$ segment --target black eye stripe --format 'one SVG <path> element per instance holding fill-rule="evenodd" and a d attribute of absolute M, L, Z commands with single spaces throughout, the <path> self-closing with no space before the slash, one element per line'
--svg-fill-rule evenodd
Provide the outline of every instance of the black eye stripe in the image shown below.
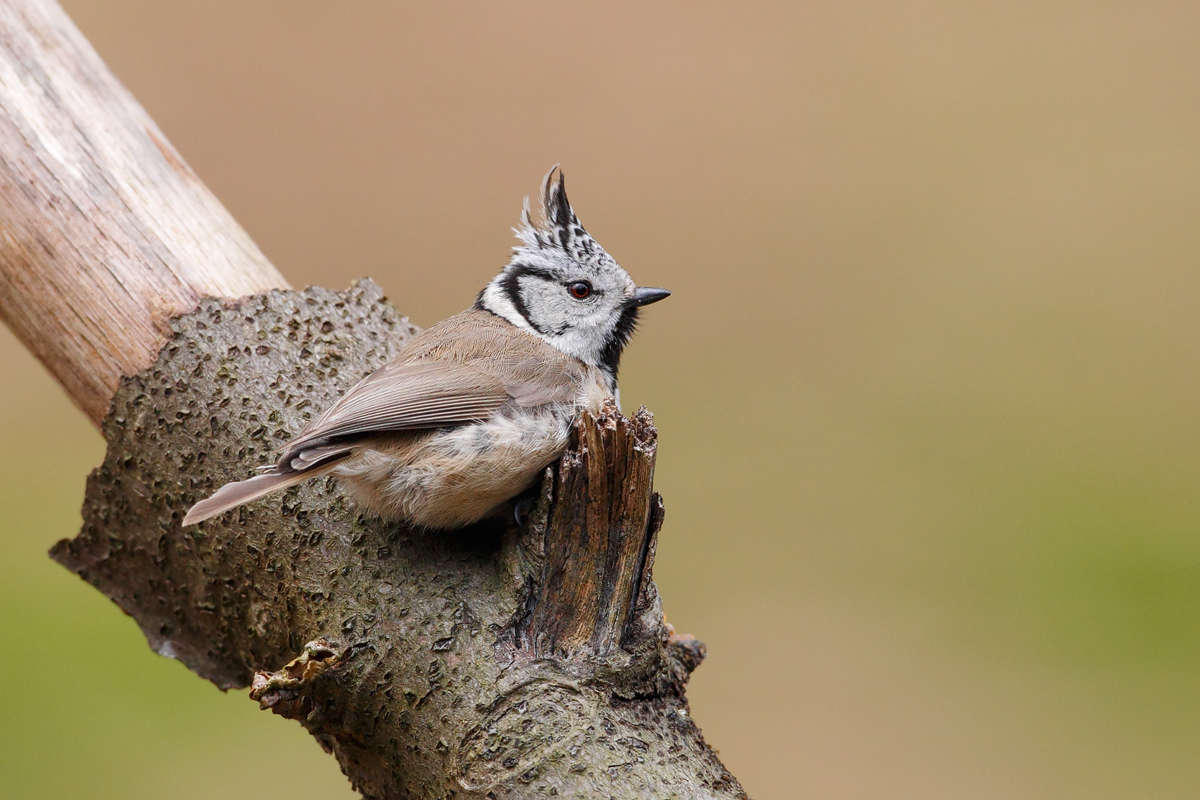
<path fill-rule="evenodd" d="M 520 316 L 536 331 L 544 333 L 541 327 L 531 318 L 529 309 L 522 296 L 520 289 L 519 282 L 522 277 L 531 276 L 546 280 L 552 280 L 549 271 L 527 264 L 514 264 L 506 273 L 501 283 L 501 289 Z"/>

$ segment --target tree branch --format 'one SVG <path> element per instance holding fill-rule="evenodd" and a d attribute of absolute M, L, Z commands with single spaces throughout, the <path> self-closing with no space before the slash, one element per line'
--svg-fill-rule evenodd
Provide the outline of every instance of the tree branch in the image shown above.
<path fill-rule="evenodd" d="M 656 433 L 645 410 L 626 420 L 614 408 L 580 421 L 574 446 L 544 478 L 538 501 L 525 527 L 498 520 L 453 533 L 430 534 L 360 516 L 329 479 L 316 480 L 184 530 L 178 525 L 184 509 L 222 484 L 274 459 L 275 449 L 360 378 L 398 354 L 416 331 L 368 280 L 345 292 L 292 290 L 182 160 L 51 0 L 0 0 L 0 314 L 94 422 L 102 420 L 108 454 L 89 480 L 79 537 L 57 543 L 51 555 L 100 589 L 136 620 L 154 648 L 224 688 L 249 686 L 262 707 L 298 720 L 334 754 L 355 786 L 368 798 L 525 797 L 539 796 L 724 798 L 744 796 L 690 720 L 683 685 L 703 656 L 703 645 L 666 627 L 651 573 L 664 506 L 652 488 Z"/>
<path fill-rule="evenodd" d="M 184 161 L 53 0 L 0 0 L 0 317 L 49 370 L 93 423 L 99 426 L 120 378 L 149 366 L 170 334 L 169 318 L 195 309 L 202 295 L 235 298 L 289 285 Z"/>
<path fill-rule="evenodd" d="M 656 434 L 647 411 L 625 420 L 612 408 L 577 427 L 577 444 L 544 479 L 540 499 L 524 529 L 500 520 L 452 533 L 424 533 L 359 515 L 329 479 L 310 482 L 190 528 L 179 528 L 182 511 L 226 480 L 273 460 L 275 443 L 293 434 L 348 387 L 398 353 L 415 330 L 365 281 L 348 291 L 272 292 L 230 308 L 211 300 L 174 323 L 177 333 L 151 368 L 122 383 L 104 427 L 109 449 L 103 466 L 89 480 L 81 535 L 54 547 L 53 556 L 107 594 L 138 622 L 153 646 L 225 688 L 253 684 L 253 697 L 277 713 L 299 720 L 335 755 L 357 788 L 371 798 L 487 796 L 668 797 L 738 797 L 741 789 L 704 743 L 687 710 L 683 684 L 704 653 L 698 642 L 669 634 L 650 574 L 663 505 L 651 490 Z"/>

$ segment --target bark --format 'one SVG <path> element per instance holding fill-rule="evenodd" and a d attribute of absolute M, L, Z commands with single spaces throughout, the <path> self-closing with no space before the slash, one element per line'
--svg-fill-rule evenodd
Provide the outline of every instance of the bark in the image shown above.
<path fill-rule="evenodd" d="M 241 297 L 288 284 L 192 171 L 137 102 L 107 68 L 83 36 L 53 0 L 0 0 L 0 316 L 64 387 L 71 399 L 99 426 L 120 378 L 149 366 L 170 334 L 169 318 L 195 309 L 201 296 Z"/>
<path fill-rule="evenodd" d="M 174 322 L 176 333 L 153 367 L 122 383 L 104 427 L 109 453 L 88 481 L 82 534 L 53 548 L 53 556 L 101 590 L 138 621 L 153 647 L 227 689 L 253 683 L 252 696 L 266 708 L 299 721 L 336 755 L 355 787 L 371 798 L 514 797 L 739 797 L 742 790 L 706 745 L 688 713 L 683 684 L 703 656 L 703 645 L 666 627 L 651 573 L 663 506 L 651 487 L 657 433 L 645 409 L 626 420 L 613 407 L 577 426 L 577 442 L 545 476 L 534 509 L 523 526 L 504 518 L 452 533 L 419 532 L 358 514 L 330 479 L 316 480 L 191 528 L 178 527 L 185 508 L 223 483 L 272 461 L 275 448 L 352 384 L 399 352 L 414 331 L 368 281 L 344 293 L 315 289 L 257 296 L 232 307 L 213 300 Z"/>
<path fill-rule="evenodd" d="M 96 586 L 136 620 L 157 652 L 177 659 L 222 688 L 247 687 L 264 708 L 300 721 L 336 757 L 355 786 L 370 798 L 513 797 L 744 797 L 692 723 L 684 694 L 687 677 L 704 656 L 703 646 L 666 626 L 651 573 L 664 506 L 652 489 L 656 431 L 644 409 L 627 420 L 614 409 L 580 420 L 574 445 L 545 476 L 525 524 L 501 519 L 450 534 L 416 531 L 359 515 L 329 478 L 316 480 L 185 530 L 178 523 L 191 502 L 273 460 L 276 447 L 360 378 L 399 353 L 416 331 L 367 280 L 345 292 L 285 290 L 286 283 L 187 166 L 51 0 L 0 0 L 0 314 L 104 433 L 108 446 L 104 463 L 89 478 L 80 535 L 56 544 L 52 556 Z"/>

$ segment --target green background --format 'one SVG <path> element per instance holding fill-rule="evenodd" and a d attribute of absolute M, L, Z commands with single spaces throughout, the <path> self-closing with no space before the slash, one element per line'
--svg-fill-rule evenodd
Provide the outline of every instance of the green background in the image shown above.
<path fill-rule="evenodd" d="M 642 284 L 668 286 L 676 296 L 648 310 L 622 370 L 625 408 L 650 405 L 661 431 L 658 483 L 669 509 L 655 570 L 670 622 L 707 642 L 710 656 L 689 687 L 695 719 L 752 796 L 763 798 L 1194 798 L 1200 795 L 1200 35 L 1200 5 L 1182 2 L 464 3 L 68 0 L 66 9 L 197 171 L 294 285 L 342 286 L 369 274 L 422 326 L 461 310 L 505 260 L 522 198 L 561 160 L 575 207 L 591 232 Z M 103 457 L 98 435 L 5 329 L 0 350 L 0 798 L 350 797 L 337 767 L 297 725 L 262 713 L 241 691 L 224 694 L 150 651 L 131 619 L 44 555 L 55 540 L 75 533 L 86 472 Z"/>

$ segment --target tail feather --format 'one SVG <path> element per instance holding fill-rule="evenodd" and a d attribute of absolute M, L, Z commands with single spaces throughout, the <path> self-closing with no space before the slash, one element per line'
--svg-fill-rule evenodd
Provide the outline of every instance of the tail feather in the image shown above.
<path fill-rule="evenodd" d="M 223 486 L 208 498 L 197 503 L 189 509 L 182 522 L 183 527 L 204 521 L 231 509 L 265 496 L 327 473 L 332 470 L 340 459 L 307 470 L 260 474 L 245 480 L 229 483 Z"/>

